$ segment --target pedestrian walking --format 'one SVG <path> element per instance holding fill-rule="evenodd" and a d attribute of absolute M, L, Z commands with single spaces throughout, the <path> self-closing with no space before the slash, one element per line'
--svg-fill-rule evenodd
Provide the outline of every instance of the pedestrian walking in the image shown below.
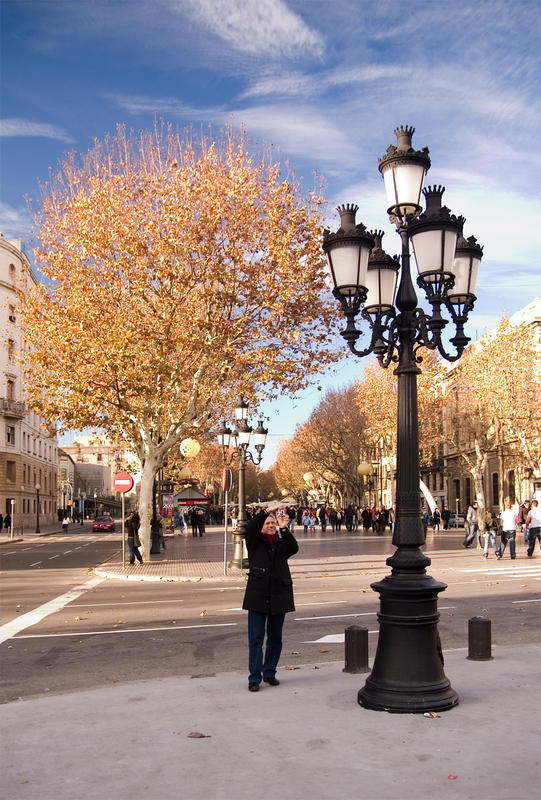
<path fill-rule="evenodd" d="M 296 512 L 295 507 L 291 506 L 287 508 L 287 513 L 289 521 L 289 528 L 291 533 L 294 534 L 294 530 L 296 519 Z"/>
<path fill-rule="evenodd" d="M 11 514 L 7 513 L 4 518 L 4 528 L 6 531 L 10 529 L 11 523 Z"/>
<path fill-rule="evenodd" d="M 166 550 L 162 521 L 160 516 L 158 515 L 152 517 L 151 524 L 151 537 L 157 536 L 159 543 L 160 547 L 164 550 Z"/>
<path fill-rule="evenodd" d="M 496 557 L 500 557 L 500 549 L 497 543 L 497 538 L 499 527 L 498 522 L 498 518 L 491 510 L 487 510 L 485 514 L 484 552 L 483 553 L 483 558 L 488 558 L 489 549 L 491 545 Z"/>
<path fill-rule="evenodd" d="M 192 530 L 192 535 L 193 537 L 197 537 L 198 531 L 198 521 L 197 510 L 193 507 L 190 517 L 191 526 Z"/>
<path fill-rule="evenodd" d="M 477 502 L 473 502 L 468 508 L 465 526 L 466 535 L 462 546 L 469 549 L 473 544 L 474 539 L 477 537 L 477 548 L 480 549 L 481 545 L 478 522 L 478 507 Z"/>
<path fill-rule="evenodd" d="M 439 532 L 441 520 L 441 515 L 439 510 L 437 506 L 436 506 L 432 515 L 432 523 L 433 531 L 438 532 Z"/>
<path fill-rule="evenodd" d="M 516 558 L 516 539 L 517 517 L 517 512 L 512 506 L 510 501 L 506 500 L 504 504 L 504 508 L 499 517 L 502 526 L 500 552 L 500 557 L 503 557 L 507 543 L 509 543 L 510 553 L 511 560 Z"/>
<path fill-rule="evenodd" d="M 201 509 L 197 509 L 197 529 L 200 537 L 202 537 L 205 530 L 205 512 Z"/>
<path fill-rule="evenodd" d="M 68 531 L 69 522 L 69 518 L 67 515 L 63 517 L 62 524 L 62 531 L 65 533 L 69 532 Z"/>
<path fill-rule="evenodd" d="M 528 547 L 527 554 L 530 559 L 533 555 L 536 539 L 539 543 L 539 547 L 541 548 L 541 511 L 537 499 L 532 499 L 526 521 L 528 526 Z"/>
<path fill-rule="evenodd" d="M 443 524 L 443 529 L 448 531 L 449 527 L 449 523 L 451 515 L 451 513 L 449 509 L 445 504 L 441 513 L 441 517 Z"/>
<path fill-rule="evenodd" d="M 282 648 L 282 632 L 285 614 L 295 610 L 293 588 L 288 559 L 298 551 L 298 543 L 289 529 L 287 515 L 279 511 L 277 515 L 262 510 L 246 525 L 245 535 L 249 564 L 248 580 L 242 607 L 248 611 L 249 666 L 248 689 L 252 692 L 259 691 L 262 680 L 273 687 L 279 685 L 276 672 Z M 266 634 L 266 649 L 262 652 Z"/>
<path fill-rule="evenodd" d="M 327 514 L 326 508 L 324 504 L 320 509 L 318 514 L 320 523 L 321 525 L 322 532 L 324 533 L 326 532 Z"/>
<path fill-rule="evenodd" d="M 308 509 L 305 509 L 301 521 L 304 528 L 304 534 L 307 534 L 309 525 L 311 521 L 310 514 Z"/>
<path fill-rule="evenodd" d="M 140 516 L 135 508 L 128 516 L 125 523 L 126 527 L 129 553 L 129 558 L 130 564 L 134 565 L 136 557 L 140 565 L 143 561 L 139 548 L 142 545 L 139 538 Z"/>

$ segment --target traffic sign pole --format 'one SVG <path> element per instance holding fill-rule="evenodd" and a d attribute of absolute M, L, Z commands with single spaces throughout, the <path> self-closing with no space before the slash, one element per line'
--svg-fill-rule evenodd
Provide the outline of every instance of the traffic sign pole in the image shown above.
<path fill-rule="evenodd" d="M 121 495 L 121 505 L 122 523 L 121 527 L 122 531 L 122 564 L 124 570 L 125 568 L 125 511 L 124 507 L 125 499 L 125 495 L 123 492 Z"/>

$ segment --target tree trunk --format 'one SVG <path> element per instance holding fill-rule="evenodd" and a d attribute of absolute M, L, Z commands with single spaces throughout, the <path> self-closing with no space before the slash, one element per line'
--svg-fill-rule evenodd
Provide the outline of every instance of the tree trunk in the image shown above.
<path fill-rule="evenodd" d="M 147 457 L 144 462 L 141 479 L 139 503 L 139 512 L 141 520 L 141 525 L 139 533 L 142 545 L 142 555 L 145 560 L 149 558 L 150 548 L 150 524 L 152 516 L 152 507 L 154 480 L 158 467 L 158 462 L 157 458 Z"/>

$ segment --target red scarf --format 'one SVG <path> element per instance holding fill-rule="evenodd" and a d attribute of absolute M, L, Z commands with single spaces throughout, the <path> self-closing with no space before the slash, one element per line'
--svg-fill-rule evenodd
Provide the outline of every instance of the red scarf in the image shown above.
<path fill-rule="evenodd" d="M 277 532 L 271 533 L 264 533 L 262 530 L 261 534 L 268 542 L 271 547 L 274 546 L 275 542 L 278 537 L 278 536 Z"/>

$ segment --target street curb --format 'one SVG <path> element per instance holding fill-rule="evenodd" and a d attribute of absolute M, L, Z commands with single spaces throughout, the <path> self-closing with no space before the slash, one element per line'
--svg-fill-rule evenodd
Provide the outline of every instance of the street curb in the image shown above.
<path fill-rule="evenodd" d="M 22 538 L 13 538 L 15 539 L 11 539 L 4 541 L 0 541 L 0 546 L 12 544 L 18 542 L 24 541 L 24 539 Z"/>
<path fill-rule="evenodd" d="M 98 568 L 94 568 L 93 571 L 98 576 L 107 578 L 131 580 L 139 581 L 166 582 L 196 583 L 204 580 L 203 576 L 186 577 L 180 576 L 173 577 L 171 576 L 145 575 L 135 573 L 131 574 L 111 572 Z M 217 580 L 214 578 L 205 578 L 205 580 Z"/>

